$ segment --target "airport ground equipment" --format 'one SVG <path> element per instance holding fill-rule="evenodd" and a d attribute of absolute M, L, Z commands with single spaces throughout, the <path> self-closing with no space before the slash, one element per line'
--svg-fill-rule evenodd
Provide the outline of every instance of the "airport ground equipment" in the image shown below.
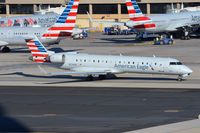
<path fill-rule="evenodd" d="M 168 37 L 167 35 L 161 35 L 160 37 L 156 37 L 154 41 L 154 45 L 170 45 L 174 44 L 174 40 L 172 36 Z"/>

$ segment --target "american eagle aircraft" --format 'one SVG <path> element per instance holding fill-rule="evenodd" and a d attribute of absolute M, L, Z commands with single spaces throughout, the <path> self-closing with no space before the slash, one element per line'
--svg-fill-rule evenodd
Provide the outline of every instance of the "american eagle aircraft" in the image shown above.
<path fill-rule="evenodd" d="M 63 12 L 58 19 L 54 25 L 50 27 L 4 27 L 0 28 L 0 47 L 2 52 L 9 52 L 10 50 L 10 48 L 6 46 L 8 45 L 15 44 L 22 44 L 26 45 L 26 39 L 32 39 L 33 36 L 37 36 L 42 43 L 49 44 L 53 44 L 57 43 L 61 40 L 64 39 L 69 36 L 71 37 L 73 34 L 73 30 L 75 26 L 77 13 L 78 10 L 79 0 L 70 0 L 70 1 Z"/>
<path fill-rule="evenodd" d="M 189 39 L 189 34 L 193 29 L 194 28 L 195 29 L 200 26 L 200 11 L 183 12 L 177 13 L 154 15 L 149 16 L 145 16 L 142 12 L 136 1 L 137 0 L 126 0 L 126 4 L 130 20 L 126 22 L 115 22 L 105 21 L 101 21 L 91 20 L 93 19 L 89 16 L 91 21 L 93 22 L 102 23 L 109 23 L 115 25 L 124 26 L 135 29 L 139 32 L 142 33 L 146 32 L 149 33 L 168 33 L 180 31 L 183 33 L 184 33 L 182 37 L 184 39 Z"/>
<path fill-rule="evenodd" d="M 33 61 L 41 63 L 47 62 L 56 63 L 60 63 L 64 64 L 60 67 L 68 70 L 70 71 L 66 71 L 57 73 L 51 73 L 51 75 L 75 75 L 73 74 L 83 75 L 87 76 L 89 79 L 93 79 L 93 77 L 98 77 L 101 79 L 105 79 L 107 75 L 111 74 L 132 73 L 155 74 L 176 75 L 178 76 L 178 80 L 182 80 L 184 78 L 188 76 L 192 73 L 192 70 L 186 66 L 182 64 L 179 60 L 171 58 L 151 57 L 143 57 L 127 56 L 101 55 L 83 54 L 74 52 L 70 53 L 56 53 L 52 51 L 48 51 L 39 40 L 38 40 L 36 36 L 35 39 L 31 40 L 27 40 L 27 45 L 32 54 L 33 60 Z"/>

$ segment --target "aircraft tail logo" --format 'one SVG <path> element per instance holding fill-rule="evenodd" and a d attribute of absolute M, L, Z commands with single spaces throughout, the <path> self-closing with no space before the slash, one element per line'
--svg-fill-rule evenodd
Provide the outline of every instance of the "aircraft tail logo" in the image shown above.
<path fill-rule="evenodd" d="M 48 60 L 49 54 L 47 50 L 38 39 L 36 36 L 35 39 L 29 40 L 27 40 L 27 45 L 29 49 L 31 52 L 33 59 L 34 62 L 40 63 L 49 62 Z"/>
<path fill-rule="evenodd" d="M 43 37 L 59 38 L 60 36 L 60 38 L 64 37 L 71 36 L 72 33 L 76 23 L 77 11 L 78 13 L 79 0 L 70 0 L 70 1 L 66 7 L 63 12 L 59 17 L 57 21 L 53 26 L 48 29 L 48 33 L 43 35 Z"/>
<path fill-rule="evenodd" d="M 126 4 L 128 11 L 129 16 L 131 20 L 136 21 L 148 21 L 151 19 L 147 17 L 142 13 L 142 12 L 139 6 L 136 1 L 137 0 L 126 0 Z"/>
<path fill-rule="evenodd" d="M 144 23 L 144 24 L 136 26 L 133 28 L 140 29 L 147 29 L 154 28 L 157 26 L 153 23 L 151 23 L 151 19 L 143 14 L 139 6 L 136 1 L 137 0 L 126 0 L 126 4 L 128 12 L 130 19 L 131 20 L 134 22 L 139 22 Z"/>

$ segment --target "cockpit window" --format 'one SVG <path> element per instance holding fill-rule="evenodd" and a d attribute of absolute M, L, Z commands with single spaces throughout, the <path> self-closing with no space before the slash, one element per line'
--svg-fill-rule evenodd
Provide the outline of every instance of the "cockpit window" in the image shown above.
<path fill-rule="evenodd" d="M 182 63 L 180 62 L 170 62 L 170 65 L 182 65 Z"/>

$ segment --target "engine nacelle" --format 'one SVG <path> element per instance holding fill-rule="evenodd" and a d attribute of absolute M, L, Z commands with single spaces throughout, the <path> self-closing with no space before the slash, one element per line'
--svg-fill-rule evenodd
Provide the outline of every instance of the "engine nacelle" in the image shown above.
<path fill-rule="evenodd" d="M 62 53 L 57 53 L 50 56 L 50 62 L 55 63 L 64 63 L 63 58 L 64 54 Z"/>

